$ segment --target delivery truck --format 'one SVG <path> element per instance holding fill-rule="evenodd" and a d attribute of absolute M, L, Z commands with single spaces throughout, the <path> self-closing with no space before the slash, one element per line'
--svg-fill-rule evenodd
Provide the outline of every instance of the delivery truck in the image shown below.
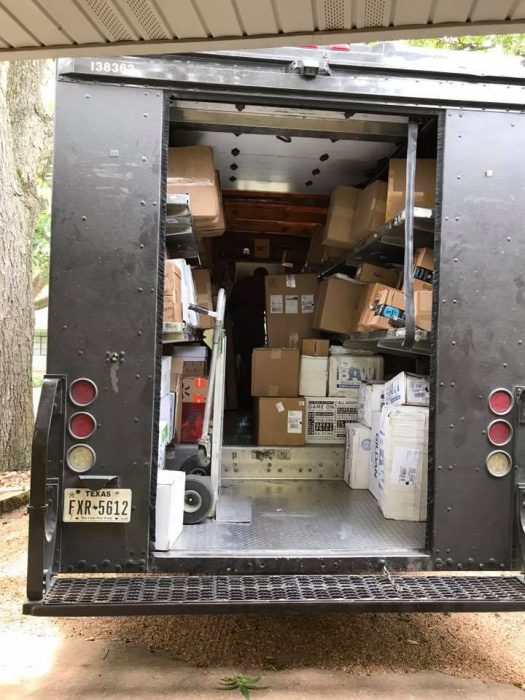
<path fill-rule="evenodd" d="M 525 479 L 525 167 L 525 69 L 518 58 L 443 53 L 379 43 L 373 46 L 315 47 L 143 57 L 59 59 L 57 68 L 48 355 L 33 439 L 26 614 L 45 616 L 156 614 L 274 611 L 524 611 Z"/>

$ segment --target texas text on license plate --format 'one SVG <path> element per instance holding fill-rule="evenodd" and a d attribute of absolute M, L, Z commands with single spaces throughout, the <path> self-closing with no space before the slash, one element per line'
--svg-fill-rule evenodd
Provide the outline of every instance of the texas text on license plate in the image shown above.
<path fill-rule="evenodd" d="M 126 523 L 130 521 L 132 494 L 131 489 L 104 489 L 94 490 L 83 488 L 65 488 L 64 493 L 64 499 L 63 522 L 115 522 Z"/>

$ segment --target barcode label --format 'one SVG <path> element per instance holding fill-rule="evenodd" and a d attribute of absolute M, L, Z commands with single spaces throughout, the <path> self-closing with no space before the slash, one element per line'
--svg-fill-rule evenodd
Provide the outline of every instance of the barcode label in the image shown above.
<path fill-rule="evenodd" d="M 420 451 L 415 449 L 396 447 L 393 452 L 393 459 L 391 477 L 392 483 L 409 487 L 415 487 L 418 479 L 418 468 L 420 461 Z"/>
<path fill-rule="evenodd" d="M 298 434 L 302 433 L 302 429 L 303 415 L 302 411 L 288 410 L 288 424 L 287 433 L 293 433 Z"/>
<path fill-rule="evenodd" d="M 283 314 L 283 295 L 276 294 L 278 295 L 270 295 L 270 313 Z"/>

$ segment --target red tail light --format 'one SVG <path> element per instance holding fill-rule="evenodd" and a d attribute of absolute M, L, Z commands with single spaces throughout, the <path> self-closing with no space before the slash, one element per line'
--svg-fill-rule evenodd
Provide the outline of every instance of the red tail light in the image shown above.
<path fill-rule="evenodd" d="M 96 428 L 96 423 L 95 419 L 91 414 L 84 412 L 79 412 L 72 415 L 69 421 L 69 431 L 72 436 L 77 439 L 85 439 L 90 437 L 94 432 Z"/>
<path fill-rule="evenodd" d="M 492 412 L 497 415 L 505 415 L 512 409 L 514 401 L 512 393 L 508 390 L 503 388 L 499 388 L 492 391 L 488 399 L 489 406 Z"/>
<path fill-rule="evenodd" d="M 499 419 L 493 421 L 489 424 L 487 434 L 490 441 L 493 445 L 500 446 L 508 444 L 512 438 L 513 429 L 508 421 Z"/>
<path fill-rule="evenodd" d="M 77 406 L 86 406 L 92 403 L 96 399 L 98 392 L 96 384 L 90 380 L 83 377 L 72 382 L 70 386 L 69 393 L 70 400 Z"/>

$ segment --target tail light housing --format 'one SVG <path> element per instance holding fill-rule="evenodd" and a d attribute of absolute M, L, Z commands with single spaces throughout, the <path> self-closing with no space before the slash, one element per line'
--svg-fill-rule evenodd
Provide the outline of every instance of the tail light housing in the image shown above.
<path fill-rule="evenodd" d="M 70 434 L 73 438 L 83 440 L 88 438 L 95 432 L 96 426 L 96 420 L 90 413 L 84 412 L 77 412 L 70 417 L 68 427 Z"/>
<path fill-rule="evenodd" d="M 73 404 L 79 407 L 84 407 L 90 405 L 97 397 L 98 393 L 98 389 L 96 385 L 92 380 L 85 378 L 78 378 L 71 383 L 69 390 L 69 398 Z"/>
<path fill-rule="evenodd" d="M 506 476 L 512 470 L 512 459 L 509 453 L 503 450 L 494 450 L 486 457 L 486 465 L 487 469 L 492 476 L 499 478 Z"/>
<path fill-rule="evenodd" d="M 497 388 L 490 393 L 488 401 L 490 410 L 496 415 L 506 415 L 512 410 L 514 403 L 514 398 L 512 392 L 504 388 Z"/>
<path fill-rule="evenodd" d="M 506 445 L 511 441 L 513 433 L 513 429 L 511 425 L 507 420 L 498 419 L 491 422 L 488 427 L 487 434 L 489 441 L 496 446 L 502 446 Z"/>
<path fill-rule="evenodd" d="M 89 445 L 83 444 L 78 444 L 71 447 L 66 454 L 66 462 L 69 468 L 78 473 L 82 473 L 86 472 L 93 467 L 96 461 L 96 455 L 94 450 Z"/>

